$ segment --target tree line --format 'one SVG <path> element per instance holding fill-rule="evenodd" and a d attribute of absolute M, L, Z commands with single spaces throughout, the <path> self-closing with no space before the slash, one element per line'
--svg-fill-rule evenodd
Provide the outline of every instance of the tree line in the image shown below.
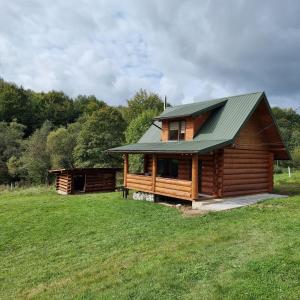
<path fill-rule="evenodd" d="M 104 150 L 126 143 L 135 143 L 150 125 L 154 117 L 163 111 L 163 102 L 160 95 L 143 90 L 139 90 L 131 99 L 127 100 L 127 105 L 115 107 L 110 105 L 94 96 L 79 95 L 73 99 L 60 91 L 50 91 L 46 93 L 38 93 L 0 79 L 0 184 L 21 181 L 33 183 L 44 183 L 49 181 L 48 170 L 59 168 L 121 166 L 122 162 L 121 156 L 116 154 L 108 154 Z M 295 158 L 294 165 L 300 167 L 300 116 L 292 109 L 283 109 L 276 107 L 273 111 L 283 136 Z M 138 167 L 140 162 L 138 156 L 132 165 Z"/>
<path fill-rule="evenodd" d="M 123 159 L 117 154 L 108 154 L 104 150 L 126 143 L 136 142 L 150 124 L 153 118 L 163 110 L 163 102 L 159 95 L 140 89 L 131 99 L 127 100 L 127 106 L 113 107 L 93 96 L 78 95 L 74 100 L 62 92 L 52 91 L 45 93 L 36 93 L 0 79 L 0 184 L 21 181 L 33 183 L 45 183 L 49 181 L 48 169 L 83 167 L 120 167 Z"/>

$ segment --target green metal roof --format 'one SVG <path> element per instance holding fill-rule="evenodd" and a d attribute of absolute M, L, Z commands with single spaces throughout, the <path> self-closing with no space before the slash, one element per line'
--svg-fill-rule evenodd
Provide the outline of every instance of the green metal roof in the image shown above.
<path fill-rule="evenodd" d="M 161 120 L 175 118 L 185 117 L 189 116 L 193 116 L 201 114 L 207 111 L 212 110 L 225 104 L 225 103 L 227 99 L 215 99 L 217 100 L 213 100 L 193 103 L 167 108 L 162 114 L 155 118 L 157 120 Z"/>
<path fill-rule="evenodd" d="M 218 140 L 213 141 L 203 141 L 199 142 L 191 141 L 170 142 L 148 143 L 139 143 L 127 145 L 111 149 L 109 149 L 109 152 L 134 153 L 148 153 L 146 152 L 153 153 L 197 153 L 208 152 L 217 148 L 221 148 L 230 143 L 230 141 L 226 140 Z"/>
<path fill-rule="evenodd" d="M 199 132 L 194 139 L 196 141 L 207 140 L 229 139 L 233 140 L 243 125 L 249 118 L 264 95 L 264 92 L 258 92 L 256 93 L 228 97 L 225 105 L 214 111 L 210 117 L 207 121 L 201 128 Z"/>
<path fill-rule="evenodd" d="M 145 133 L 140 139 L 138 142 L 139 143 L 153 143 L 157 142 L 157 143 L 161 142 L 161 126 L 162 126 L 161 122 L 157 121 L 154 121 L 153 123 Z"/>
<path fill-rule="evenodd" d="M 170 108 L 161 114 L 157 119 L 161 120 L 169 118 L 176 118 L 180 116 L 188 116 L 197 114 L 201 112 L 212 110 L 211 115 L 201 128 L 192 141 L 181 141 L 177 142 L 171 141 L 165 142 L 161 142 L 161 122 L 155 121 L 137 143 L 107 150 L 110 152 L 129 152 L 144 153 L 149 152 L 153 153 L 157 152 L 182 153 L 192 153 L 199 152 L 203 153 L 232 144 L 240 130 L 249 119 L 261 100 L 265 99 L 271 114 L 271 110 L 264 92 L 258 92 L 256 93 L 246 94 L 190 104 L 182 105 Z M 274 123 L 280 133 L 275 120 Z M 289 156 L 287 149 L 286 154 Z"/>

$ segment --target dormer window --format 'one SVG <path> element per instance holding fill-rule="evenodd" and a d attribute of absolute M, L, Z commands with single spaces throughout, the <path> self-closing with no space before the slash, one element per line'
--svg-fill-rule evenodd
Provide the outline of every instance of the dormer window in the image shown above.
<path fill-rule="evenodd" d="M 185 138 L 185 134 L 186 128 L 185 121 L 173 121 L 169 123 L 169 140 L 184 140 Z"/>

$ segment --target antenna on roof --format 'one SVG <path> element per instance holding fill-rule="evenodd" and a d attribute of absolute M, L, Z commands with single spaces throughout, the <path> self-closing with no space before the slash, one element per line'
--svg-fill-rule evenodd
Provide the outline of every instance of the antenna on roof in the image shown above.
<path fill-rule="evenodd" d="M 164 111 L 167 107 L 167 97 L 165 94 L 164 103 Z"/>

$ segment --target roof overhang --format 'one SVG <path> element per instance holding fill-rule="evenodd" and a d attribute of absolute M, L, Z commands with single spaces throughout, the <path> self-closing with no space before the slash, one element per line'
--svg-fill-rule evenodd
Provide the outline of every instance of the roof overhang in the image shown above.
<path fill-rule="evenodd" d="M 132 144 L 110 149 L 107 150 L 107 152 L 112 153 L 164 153 L 173 154 L 171 153 L 178 154 L 191 154 L 196 153 L 201 154 L 208 153 L 211 151 L 222 148 L 233 143 L 231 140 L 218 140 L 210 141 L 206 141 L 193 141 L 171 142 L 149 143 L 140 143 Z"/>
<path fill-rule="evenodd" d="M 65 169 L 61 168 L 63 169 L 54 169 L 47 171 L 50 173 L 54 174 L 58 174 L 70 172 L 96 172 L 113 171 L 120 171 L 123 169 L 121 168 L 77 168 Z"/>

